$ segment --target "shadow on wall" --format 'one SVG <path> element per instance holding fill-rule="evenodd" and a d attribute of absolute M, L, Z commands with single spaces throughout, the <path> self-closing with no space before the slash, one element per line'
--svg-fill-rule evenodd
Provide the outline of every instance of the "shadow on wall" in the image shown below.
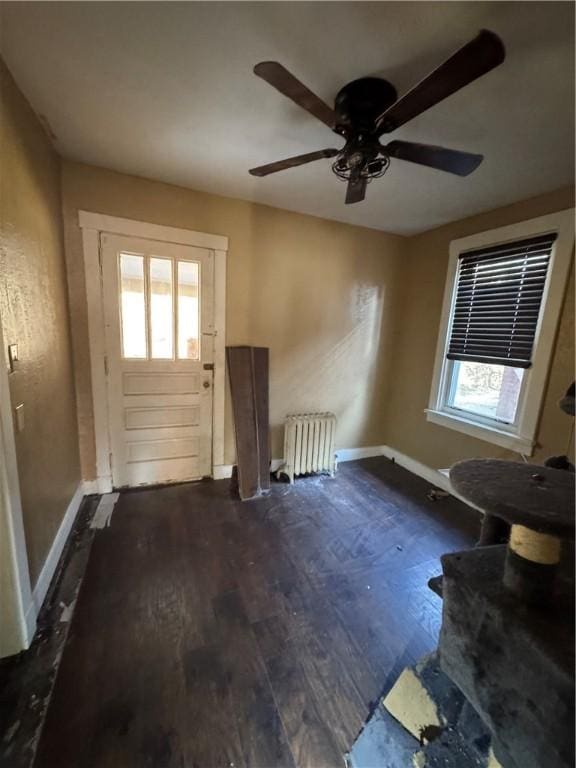
<path fill-rule="evenodd" d="M 333 411 L 338 418 L 337 447 L 347 447 L 379 444 L 382 424 L 383 402 L 378 401 L 384 386 L 383 376 L 388 367 L 385 358 L 390 342 L 389 303 L 394 294 L 400 238 L 373 231 L 258 206 L 251 208 L 249 231 L 251 246 L 248 261 L 235 264 L 232 242 L 230 265 L 229 286 L 234 286 L 230 301 L 229 325 L 236 342 L 270 347 L 270 416 L 273 458 L 282 457 L 284 417 L 290 413 Z M 232 318 L 236 313 L 239 319 L 237 325 Z"/>
<path fill-rule="evenodd" d="M 285 414 L 306 411 L 311 412 L 327 410 L 334 412 L 338 419 L 337 447 L 357 446 L 362 443 L 372 415 L 372 400 L 375 393 L 385 290 L 376 286 L 356 285 L 350 289 L 355 296 L 356 315 L 352 329 L 338 339 L 329 339 L 329 347 L 322 343 L 323 337 L 318 338 L 318 329 L 311 325 L 309 331 L 311 343 L 298 345 L 273 363 L 270 385 L 273 457 L 282 456 L 283 421 Z M 283 393 L 281 398 L 275 393 Z"/>

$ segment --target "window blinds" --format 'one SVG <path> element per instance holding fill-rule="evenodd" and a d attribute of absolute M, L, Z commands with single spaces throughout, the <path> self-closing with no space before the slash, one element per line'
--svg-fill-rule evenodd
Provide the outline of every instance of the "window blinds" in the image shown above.
<path fill-rule="evenodd" d="M 548 234 L 467 252 L 460 255 L 457 279 L 456 295 L 447 358 L 455 360 L 464 360 L 526 368 L 530 367 L 534 341 L 551 252 L 557 234 Z"/>

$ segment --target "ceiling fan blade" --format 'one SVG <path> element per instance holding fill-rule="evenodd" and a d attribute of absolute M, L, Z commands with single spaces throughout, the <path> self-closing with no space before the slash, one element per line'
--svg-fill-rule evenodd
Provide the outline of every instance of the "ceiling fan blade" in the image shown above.
<path fill-rule="evenodd" d="M 351 204 L 364 200 L 367 186 L 367 180 L 364 176 L 358 179 L 350 179 L 347 186 L 345 204 Z"/>
<path fill-rule="evenodd" d="M 250 169 L 249 173 L 254 176 L 262 177 L 280 171 L 295 167 L 317 160 L 324 158 L 330 158 L 339 154 L 339 150 L 335 149 L 326 149 L 318 151 L 292 157 L 255 168 Z"/>
<path fill-rule="evenodd" d="M 442 147 L 402 141 L 393 141 L 384 147 L 387 154 L 391 157 L 431 167 L 461 176 L 466 176 L 470 174 L 479 166 L 483 159 L 482 155 L 475 154 L 448 149 Z"/>
<path fill-rule="evenodd" d="M 269 61 L 257 64 L 254 68 L 254 73 L 263 79 L 298 105 L 326 124 L 329 128 L 334 129 L 336 118 L 334 111 L 297 79 L 284 67 L 278 62 Z"/>
<path fill-rule="evenodd" d="M 475 38 L 457 51 L 453 55 L 393 104 L 376 120 L 380 133 L 387 133 L 392 131 L 491 70 L 503 62 L 505 57 L 505 48 L 499 37 L 491 31 L 483 30 Z"/>

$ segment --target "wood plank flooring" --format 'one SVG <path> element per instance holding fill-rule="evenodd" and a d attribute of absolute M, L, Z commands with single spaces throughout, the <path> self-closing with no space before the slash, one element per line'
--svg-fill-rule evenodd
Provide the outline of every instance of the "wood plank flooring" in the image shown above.
<path fill-rule="evenodd" d="M 472 545 L 479 531 L 477 514 L 454 499 L 427 501 L 428 484 L 380 457 L 341 465 L 335 479 L 316 477 L 300 479 L 292 486 L 274 483 L 269 497 L 243 503 L 231 498 L 228 481 L 212 481 L 121 494 L 109 527 L 96 535 L 37 754 L 35 768 L 334 768 L 339 767 L 378 696 L 394 682 L 400 671 L 436 645 L 442 602 L 426 587 L 427 578 L 439 572 L 439 555 Z"/>

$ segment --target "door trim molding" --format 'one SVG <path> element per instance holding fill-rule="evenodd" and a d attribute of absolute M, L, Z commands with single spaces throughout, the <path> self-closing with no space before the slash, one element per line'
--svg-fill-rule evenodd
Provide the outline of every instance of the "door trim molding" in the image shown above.
<path fill-rule="evenodd" d="M 3 624 L 0 640 L 0 657 L 14 654 L 29 647 L 36 631 L 36 613 L 32 597 L 28 556 L 25 539 L 15 439 L 9 383 L 9 376 L 5 356 L 6 347 L 2 331 L 2 323 L 0 318 L 0 514 L 0 557 L 7 557 L 10 589 L 9 594 L 0 596 L 10 604 L 9 619 L 2 618 Z"/>
<path fill-rule="evenodd" d="M 224 463 L 225 354 L 226 267 L 229 240 L 226 236 L 210 234 L 79 210 L 78 221 L 82 233 L 87 302 L 89 343 L 96 452 L 97 492 L 101 494 L 112 492 L 112 476 L 110 464 L 110 440 L 108 430 L 109 418 L 106 391 L 104 317 L 102 282 L 100 267 L 100 237 L 102 233 L 130 236 L 209 249 L 214 252 L 214 358 L 212 448 L 212 473 L 215 467 Z"/>
<path fill-rule="evenodd" d="M 129 236 L 193 246 L 207 249 L 228 251 L 229 240 L 226 236 L 202 233 L 196 231 L 149 223 L 136 220 L 78 210 L 80 229 L 90 229 L 111 234 Z"/>

